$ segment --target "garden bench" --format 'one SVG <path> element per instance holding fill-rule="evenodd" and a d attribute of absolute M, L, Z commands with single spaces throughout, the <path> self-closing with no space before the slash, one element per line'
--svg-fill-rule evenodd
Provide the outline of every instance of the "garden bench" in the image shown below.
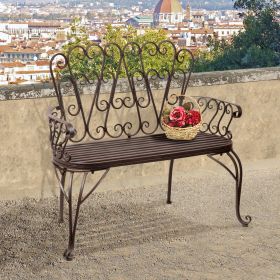
<path fill-rule="evenodd" d="M 107 174 L 110 168 L 135 164 L 170 160 L 167 195 L 167 203 L 171 203 L 171 191 L 173 166 L 175 159 L 202 155 L 206 155 L 225 168 L 232 176 L 236 183 L 236 213 L 238 221 L 245 227 L 252 221 L 250 216 L 242 218 L 240 214 L 240 202 L 242 182 L 242 167 L 240 159 L 233 149 L 232 135 L 229 129 L 233 119 L 240 118 L 242 113 L 240 106 L 213 98 L 198 96 L 194 97 L 200 106 L 203 119 L 201 129 L 196 138 L 190 141 L 176 141 L 167 139 L 162 129 L 161 116 L 165 104 L 170 103 L 170 96 L 185 95 L 189 81 L 194 61 L 193 55 L 189 50 L 177 48 L 172 42 L 164 41 L 157 44 L 149 42 L 142 45 L 135 43 L 129 43 L 122 47 L 115 44 L 108 44 L 104 46 L 93 44 L 86 47 L 78 46 L 70 48 L 64 53 L 57 54 L 51 59 L 50 68 L 58 103 L 49 113 L 50 140 L 53 153 L 53 162 L 60 189 L 60 222 L 63 222 L 64 199 L 68 202 L 69 212 L 69 244 L 63 256 L 70 261 L 73 257 L 75 237 L 80 208 L 83 202 L 91 195 Z M 86 194 L 84 189 L 88 174 L 103 170 L 103 174 L 92 188 Z M 76 203 L 72 194 L 74 177 L 76 173 L 82 174 L 79 193 Z M 234 172 L 216 156 L 227 155 L 233 164 Z M 129 89 L 124 93 L 117 89 L 126 84 Z M 157 83 L 164 85 L 164 90 L 154 88 Z M 176 93 L 173 88 L 178 88 Z"/>

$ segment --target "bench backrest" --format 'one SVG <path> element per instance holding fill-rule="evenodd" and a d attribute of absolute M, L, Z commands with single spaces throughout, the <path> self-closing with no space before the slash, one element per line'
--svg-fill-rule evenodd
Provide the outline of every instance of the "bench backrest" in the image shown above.
<path fill-rule="evenodd" d="M 87 138 L 98 140 L 107 137 L 114 138 L 156 133 L 161 130 L 161 115 L 166 103 L 170 102 L 172 96 L 177 95 L 185 95 L 186 93 L 194 61 L 193 53 L 186 49 L 179 49 L 171 41 L 163 41 L 157 44 L 150 41 L 141 45 L 135 42 L 129 43 L 122 47 L 113 43 L 102 46 L 97 44 L 92 44 L 86 47 L 80 46 L 74 46 L 64 53 L 57 54 L 51 59 L 50 66 L 51 73 L 61 113 L 63 120 L 74 122 L 81 121 L 77 126 L 78 133 L 72 141 L 79 142 Z M 178 86 L 176 92 L 172 90 L 174 83 Z M 161 90 L 155 88 L 160 85 Z M 69 98 L 68 92 L 72 93 Z"/>

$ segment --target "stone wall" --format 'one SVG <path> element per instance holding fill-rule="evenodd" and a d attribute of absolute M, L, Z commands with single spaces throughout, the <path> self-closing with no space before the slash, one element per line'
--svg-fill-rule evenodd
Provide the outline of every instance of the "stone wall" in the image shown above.
<path fill-rule="evenodd" d="M 26 196 L 40 198 L 57 194 L 57 185 L 51 163 L 51 152 L 49 148 L 48 135 L 47 108 L 57 103 L 51 84 L 23 86 L 17 86 L 0 88 L 0 116 L 1 126 L 0 135 L 1 139 L 0 152 L 1 156 L 0 165 L 0 199 L 11 199 L 22 198 Z M 203 73 L 193 75 L 188 94 L 193 95 L 211 96 L 239 104 L 243 110 L 243 117 L 235 121 L 232 126 L 232 130 L 234 138 L 234 147 L 244 162 L 253 161 L 264 159 L 280 158 L 280 149 L 279 138 L 280 133 L 278 111 L 280 104 L 280 68 L 267 68 L 265 69 L 258 69 Z M 146 184 L 152 185 L 167 181 L 168 162 L 161 162 L 113 169 L 100 188 L 100 191 L 112 188 L 137 187 Z M 176 166 L 177 179 L 185 172 L 194 172 L 196 168 L 209 169 L 209 160 L 204 157 L 177 160 Z M 118 90 L 122 92 L 128 91 L 125 81 Z M 152 85 L 160 90 L 165 84 L 156 84 Z"/>

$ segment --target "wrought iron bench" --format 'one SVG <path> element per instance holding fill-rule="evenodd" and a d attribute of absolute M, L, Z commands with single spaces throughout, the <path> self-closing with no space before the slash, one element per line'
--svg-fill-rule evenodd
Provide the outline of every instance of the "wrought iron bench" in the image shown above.
<path fill-rule="evenodd" d="M 149 42 L 142 45 L 135 43 L 128 43 L 124 48 L 112 43 L 103 47 L 94 44 L 86 47 L 77 46 L 70 49 L 65 53 L 55 54 L 50 63 L 50 69 L 59 105 L 49 111 L 50 140 L 53 153 L 53 162 L 60 189 L 60 222 L 63 222 L 64 199 L 68 202 L 69 212 L 69 244 L 63 256 L 70 261 L 73 257 L 75 237 L 80 208 L 83 203 L 94 191 L 112 167 L 160 161 L 170 160 L 167 196 L 167 203 L 171 203 L 171 190 L 173 165 L 175 159 L 202 155 L 206 155 L 224 167 L 232 176 L 236 183 L 236 213 L 238 221 L 245 227 L 252 221 L 250 216 L 242 218 L 240 214 L 240 202 L 242 182 L 242 166 L 239 158 L 232 148 L 232 135 L 229 129 L 233 119 L 241 117 L 242 112 L 240 106 L 209 97 L 195 97 L 200 106 L 204 122 L 200 132 L 194 140 L 188 141 L 174 141 L 166 138 L 161 126 L 161 116 L 164 106 L 176 92 L 171 89 L 177 86 L 178 94 L 185 95 L 189 81 L 194 61 L 192 53 L 185 49 L 178 49 L 170 41 L 164 41 L 158 44 Z M 84 189 L 88 174 L 101 170 L 105 170 L 103 174 L 94 186 L 84 195 Z M 73 183 L 74 173 L 82 173 L 79 194 L 74 208 Z M 233 163 L 234 172 L 214 156 L 226 154 Z M 151 84 L 164 83 L 164 90 L 155 89 Z M 130 88 L 125 94 L 118 91 L 125 83 Z"/>

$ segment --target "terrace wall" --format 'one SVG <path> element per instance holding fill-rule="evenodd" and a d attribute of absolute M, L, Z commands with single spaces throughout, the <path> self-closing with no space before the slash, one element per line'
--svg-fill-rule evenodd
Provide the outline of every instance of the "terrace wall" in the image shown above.
<path fill-rule="evenodd" d="M 51 84 L 39 84 L 35 85 L 0 87 L 0 121 L 1 125 L 0 134 L 0 199 L 16 199 L 26 197 L 41 198 L 56 195 L 58 191 L 51 162 L 51 153 L 48 140 L 48 130 L 47 111 L 48 107 L 57 104 L 53 89 Z M 245 166 L 247 162 L 265 159 L 280 159 L 280 130 L 278 109 L 280 108 L 280 68 L 273 68 L 242 70 L 193 74 L 189 91 L 190 95 L 212 96 L 239 104 L 243 110 L 243 117 L 232 124 L 232 130 L 234 137 L 234 148 L 240 156 Z M 113 169 L 100 187 L 98 191 L 128 187 L 139 187 L 167 182 L 168 161 Z M 206 156 L 179 160 L 175 164 L 175 178 L 179 179 L 183 173 L 193 172 L 199 168 L 207 170 L 220 167 L 212 166 Z M 128 88 L 125 82 L 118 90 L 125 92 Z M 159 90 L 164 85 L 154 84 Z"/>

